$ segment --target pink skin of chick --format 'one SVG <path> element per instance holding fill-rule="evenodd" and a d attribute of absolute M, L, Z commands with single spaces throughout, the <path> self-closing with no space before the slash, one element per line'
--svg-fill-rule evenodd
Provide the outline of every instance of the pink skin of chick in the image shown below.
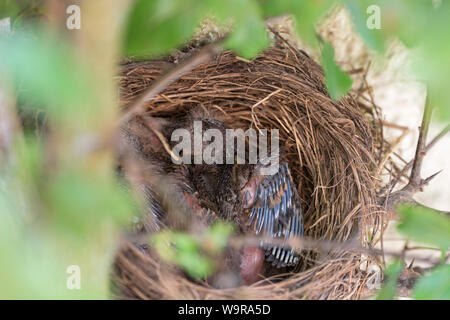
<path fill-rule="evenodd" d="M 263 279 L 264 266 L 264 262 L 265 254 L 263 249 L 258 246 L 250 245 L 246 245 L 242 250 L 242 255 L 240 267 L 240 273 L 243 285 L 250 285 L 262 279 Z M 243 204 L 245 208 L 250 208 L 253 204 L 255 199 L 257 187 L 261 181 L 263 177 L 256 175 L 248 181 L 248 182 L 241 192 L 242 197 L 241 198 Z"/>

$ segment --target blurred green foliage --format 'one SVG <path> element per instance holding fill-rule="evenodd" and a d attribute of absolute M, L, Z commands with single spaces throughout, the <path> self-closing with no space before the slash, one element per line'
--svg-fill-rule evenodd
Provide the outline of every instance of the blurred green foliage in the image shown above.
<path fill-rule="evenodd" d="M 316 48 L 318 44 L 318 37 L 315 29 L 320 19 L 324 17 L 335 5 L 340 3 L 340 1 L 330 0 L 318 0 L 314 1 L 302 0 L 297 1 L 289 0 L 260 0 L 260 1 L 265 17 L 271 17 L 286 14 L 292 15 L 297 21 L 296 26 L 297 32 L 306 42 Z"/>
<path fill-rule="evenodd" d="M 15 147 L 10 158 L 14 160 L 0 165 L 0 298 L 41 299 L 103 299 L 109 297 L 109 281 L 112 261 L 118 244 L 120 229 L 131 222 L 133 210 L 131 194 L 119 186 L 113 165 L 112 152 L 103 148 L 93 148 L 98 142 L 102 130 L 112 124 L 102 123 L 102 117 L 107 109 L 101 107 L 100 100 L 103 85 L 97 81 L 97 76 L 77 52 L 75 45 L 59 35 L 36 25 L 25 28 L 17 28 L 13 26 L 13 32 L 9 35 L 0 35 L 0 90 L 5 89 L 1 85 L 8 84 L 25 107 L 44 111 L 49 120 L 42 132 L 17 132 Z M 71 290 L 66 286 L 70 274 L 67 268 L 72 265 L 80 266 L 81 290 Z M 21 8 L 20 12 L 26 12 L 27 8 Z"/>
<path fill-rule="evenodd" d="M 430 244 L 440 248 L 443 253 L 450 249 L 450 219 L 449 217 L 424 207 L 412 206 L 402 206 L 397 209 L 401 215 L 401 221 L 398 227 L 399 231 L 411 239 Z"/>
<path fill-rule="evenodd" d="M 194 29 L 198 24 L 204 13 L 202 2 L 197 2 L 169 0 L 146 1 L 140 0 L 135 5 L 129 17 L 126 32 L 126 41 L 125 46 L 127 54 L 132 55 L 161 55 L 176 47 L 181 43 L 188 40 L 193 33 Z M 161 29 L 161 32 L 156 31 Z"/>
<path fill-rule="evenodd" d="M 259 6 L 253 0 L 241 0 L 219 1 L 212 0 L 200 1 L 166 0 L 138 0 L 131 12 L 126 30 L 125 43 L 126 54 L 137 56 L 150 56 L 166 54 L 188 40 L 194 34 L 194 30 L 206 16 L 213 17 L 222 25 L 233 21 L 234 31 L 225 42 L 225 47 L 233 49 L 246 58 L 253 57 L 268 45 L 265 28 Z"/>
<path fill-rule="evenodd" d="M 74 44 L 59 35 L 34 26 L 22 27 L 43 13 L 42 1 L 6 0 L 0 2 L 0 18 L 11 17 L 13 36 L 0 36 L 0 80 L 12 83 L 21 101 L 30 108 L 44 108 L 50 122 L 51 142 L 31 135 L 17 139 L 14 164 L 0 164 L 0 298 L 108 298 L 108 279 L 120 228 L 129 223 L 133 210 L 131 195 L 119 187 L 114 174 L 111 150 L 87 151 L 83 141 L 94 139 L 101 129 L 103 108 L 99 107 L 102 91 L 91 68 L 78 54 Z M 368 1 L 298 0 L 138 0 L 133 2 L 120 34 L 124 54 L 145 57 L 165 54 L 185 43 L 205 16 L 212 16 L 222 25 L 232 25 L 231 33 L 224 39 L 223 46 L 250 60 L 269 45 L 263 19 L 281 14 L 291 14 L 295 19 L 298 33 L 310 46 L 321 49 L 321 59 L 330 96 L 337 100 L 351 88 L 351 78 L 342 72 L 334 59 L 334 51 L 330 44 L 320 41 L 315 30 L 316 23 L 336 4 L 343 4 L 348 8 L 358 32 L 374 51 L 383 52 L 391 38 L 397 37 L 414 50 L 416 59 L 413 64 L 419 78 L 427 83 L 432 104 L 437 107 L 441 121 L 450 121 L 450 92 L 447 88 L 446 70 L 450 70 L 450 43 L 447 38 L 450 27 L 450 3 L 442 0 L 437 7 L 431 0 Z M 214 265 L 210 257 L 222 251 L 233 229 L 226 225 L 216 224 L 197 237 L 183 233 L 166 231 L 155 236 L 152 241 L 163 257 L 181 265 L 192 277 L 201 278 L 211 273 Z M 449 219 L 420 208 L 405 207 L 400 210 L 404 218 L 398 229 L 412 239 L 429 243 L 445 251 L 449 245 Z M 444 264 L 417 282 L 414 295 L 416 299 L 448 298 L 449 268 Z M 66 289 L 66 267 L 75 264 L 82 269 L 82 291 Z M 388 268 L 388 284 L 379 294 L 378 298 L 387 299 L 395 296 L 395 282 L 400 269 L 398 262 Z M 368 5 L 380 5 L 381 29 L 367 29 Z"/>
<path fill-rule="evenodd" d="M 446 87 L 446 74 L 442 70 L 450 70 L 448 31 L 450 27 L 450 3 L 444 0 L 437 6 L 430 0 L 409 1 L 405 0 L 394 1 L 382 0 L 318 0 L 314 1 L 300 0 L 245 0 L 222 1 L 212 0 L 202 1 L 170 0 L 138 0 L 132 12 L 126 29 L 125 44 L 126 54 L 144 56 L 165 54 L 184 43 L 193 35 L 194 29 L 205 16 L 213 16 L 221 23 L 232 23 L 233 31 L 226 40 L 224 46 L 235 51 L 246 58 L 252 58 L 268 45 L 263 19 L 282 14 L 291 14 L 295 19 L 298 33 L 310 46 L 317 47 L 320 41 L 315 30 L 318 21 L 337 5 L 341 4 L 347 7 L 353 19 L 355 28 L 370 47 L 378 52 L 383 52 L 390 40 L 397 37 L 416 52 L 413 66 L 418 77 L 427 83 L 432 102 L 436 107 L 442 121 L 450 121 L 450 109 L 447 104 L 450 99 L 450 94 Z M 338 99 L 351 88 L 350 78 L 343 75 L 327 45 L 324 45 L 321 60 L 324 66 L 330 66 L 331 72 L 326 72 L 326 83 L 332 97 Z M 373 13 L 366 9 L 374 5 L 379 7 L 381 28 L 368 29 L 367 22 Z"/>
<path fill-rule="evenodd" d="M 385 276 L 387 280 L 383 287 L 377 295 L 376 300 L 391 300 L 396 297 L 397 287 L 397 280 L 401 273 L 403 269 L 403 265 L 401 261 L 397 260 L 390 264 L 387 268 L 385 272 Z"/>
<path fill-rule="evenodd" d="M 416 206 L 401 206 L 398 210 L 401 215 L 401 222 L 398 226 L 398 230 L 410 239 L 430 244 L 440 249 L 442 253 L 442 265 L 435 268 L 428 274 L 418 280 L 414 288 L 413 297 L 416 299 L 426 300 L 431 299 L 450 299 L 450 265 L 446 264 L 446 254 L 450 249 L 450 218 L 445 215 L 424 207 Z"/>
<path fill-rule="evenodd" d="M 386 39 L 383 33 L 383 29 L 369 29 L 367 26 L 367 20 L 368 16 L 365 9 L 369 7 L 368 6 L 373 4 L 373 1 L 369 2 L 363 2 L 355 0 L 346 0 L 345 4 L 352 16 L 355 27 L 366 42 L 368 46 L 377 51 L 382 52 L 385 48 L 385 41 Z"/>
<path fill-rule="evenodd" d="M 46 176 L 44 148 L 34 139 L 17 143 L 17 165 L 8 167 L 0 166 L 0 285 L 0 298 L 33 299 L 96 299 L 109 297 L 108 287 L 110 267 L 117 239 L 117 226 L 124 223 L 124 218 L 130 214 L 129 208 L 125 211 L 126 202 L 121 200 L 127 193 L 122 194 L 119 199 L 116 189 L 115 181 L 103 181 L 96 175 L 79 172 L 77 177 L 62 182 L 59 177 Z M 68 290 L 66 282 L 69 275 L 66 271 L 69 265 L 78 265 L 81 269 L 81 290 Z M 113 217 L 120 207 L 122 217 Z M 120 201 L 122 202 L 119 208 L 111 208 Z M 63 197 L 45 197 L 46 194 Z M 104 194 L 103 198 L 98 199 L 98 194 Z M 67 170 L 62 170 L 63 174 L 67 174 Z"/>
<path fill-rule="evenodd" d="M 177 264 L 193 278 L 204 278 L 213 272 L 214 268 L 213 261 L 201 253 L 201 247 L 198 241 L 190 234 L 166 230 L 154 235 L 150 242 L 153 247 L 155 247 L 158 253 L 165 261 Z"/>
<path fill-rule="evenodd" d="M 8 77 L 15 82 L 17 88 L 24 88 L 20 93 L 24 100 L 33 100 L 33 106 L 38 105 L 48 110 L 47 114 L 59 124 L 62 120 L 64 125 L 69 125 L 76 120 L 80 123 L 89 122 L 92 117 L 92 107 L 97 104 L 95 90 L 95 75 L 88 71 L 88 66 L 77 59 L 69 43 L 63 39 L 38 28 L 32 34 L 19 32 L 9 37 L 0 38 L 0 70 L 4 76 Z"/>
<path fill-rule="evenodd" d="M 167 230 L 158 233 L 152 236 L 150 242 L 156 249 L 161 257 L 168 262 L 176 263 L 193 278 L 200 279 L 204 278 L 212 274 L 216 266 L 214 261 L 218 254 L 226 247 L 228 239 L 233 234 L 233 229 L 232 225 L 222 222 L 217 222 L 209 227 L 201 234 L 197 235 Z"/>
<path fill-rule="evenodd" d="M 398 208 L 401 218 L 398 230 L 411 240 L 418 241 L 432 245 L 438 248 L 442 251 L 442 264 L 438 266 L 421 278 L 418 279 L 414 286 L 412 297 L 416 299 L 426 300 L 431 299 L 450 299 L 450 265 L 446 264 L 445 260 L 446 254 L 450 248 L 450 218 L 440 213 L 424 207 L 412 206 L 405 205 Z M 377 299 L 395 299 L 397 279 L 403 269 L 403 265 L 400 261 L 396 261 L 386 269 L 386 273 L 388 280 L 378 294 Z"/>
<path fill-rule="evenodd" d="M 321 57 L 322 67 L 324 71 L 326 81 L 326 85 L 330 95 L 334 99 L 338 99 L 345 95 L 351 87 L 352 83 L 350 76 L 343 72 L 334 60 L 334 50 L 332 46 L 328 42 L 324 42 L 322 53 Z"/>
<path fill-rule="evenodd" d="M 417 282 L 414 289 L 413 298 L 420 300 L 450 300 L 450 265 L 446 264 L 438 267 L 434 269 L 431 273 L 417 280 Z"/>
<path fill-rule="evenodd" d="M 446 72 L 442 70 L 450 70 L 450 44 L 448 40 L 450 29 L 450 1 L 417 0 L 413 1 L 403 0 L 394 1 L 386 0 L 344 0 L 352 15 L 356 29 L 369 46 L 376 50 L 381 51 L 385 48 L 388 41 L 396 37 L 414 52 L 412 66 L 418 78 L 427 84 L 428 93 L 431 103 L 436 108 L 439 120 L 445 122 L 450 121 L 450 109 L 449 105 L 450 97 L 450 92 L 447 88 Z M 380 7 L 381 29 L 368 29 L 366 23 L 367 14 L 365 9 L 374 4 Z"/>
<path fill-rule="evenodd" d="M 42 6 L 43 0 L 2 0 L 0 3 L 0 20 L 3 18 L 11 18 L 11 24 L 14 29 L 25 28 L 28 22 L 38 19 L 42 16 L 43 12 L 43 8 Z"/>

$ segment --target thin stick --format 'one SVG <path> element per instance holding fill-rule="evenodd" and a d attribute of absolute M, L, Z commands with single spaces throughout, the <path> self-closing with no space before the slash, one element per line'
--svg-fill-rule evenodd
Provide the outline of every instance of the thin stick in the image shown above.
<path fill-rule="evenodd" d="M 386 197 L 382 198 L 380 204 L 383 204 L 386 209 L 391 212 L 394 212 L 397 205 L 401 203 L 408 203 L 427 207 L 418 203 L 413 199 L 413 195 L 418 191 L 422 191 L 423 187 L 429 183 L 432 179 L 438 175 L 441 171 L 439 171 L 425 179 L 421 179 L 421 171 L 423 159 L 429 149 L 450 130 L 450 125 L 446 126 L 442 132 L 436 136 L 428 146 L 425 145 L 432 113 L 432 107 L 427 99 L 425 107 L 419 134 L 419 137 L 413 162 L 410 176 L 408 184 L 400 190 L 393 193 L 389 193 Z M 448 215 L 448 212 L 436 210 L 431 208 L 430 209 L 442 214 Z M 404 168 L 398 177 L 401 177 L 403 173 L 410 164 L 409 162 Z M 389 184 L 391 192 L 396 182 Z"/>
<path fill-rule="evenodd" d="M 386 152 L 382 158 L 381 158 L 376 170 L 376 175 L 379 176 L 386 162 L 389 158 L 393 152 L 397 145 L 399 145 L 402 140 L 406 135 L 409 131 L 410 130 L 403 130 L 402 134 L 393 141 L 392 144 L 389 145 L 389 149 Z"/>
<path fill-rule="evenodd" d="M 372 256 L 381 256 L 385 255 L 404 259 L 405 252 L 409 249 L 404 247 L 401 251 L 397 250 L 381 250 L 372 247 L 368 248 L 361 245 L 356 238 L 342 242 L 338 241 L 319 239 L 315 239 L 310 237 L 298 236 L 288 238 L 284 238 L 258 235 L 252 236 L 247 235 L 243 236 L 238 235 L 228 238 L 228 246 L 234 248 L 239 249 L 247 245 L 258 246 L 263 242 L 267 245 L 276 246 L 287 246 L 291 248 L 296 252 L 300 254 L 305 250 L 319 251 L 328 253 L 331 252 L 355 252 Z M 148 234 L 141 234 L 137 235 L 127 235 L 126 240 L 132 242 L 142 242 L 146 243 L 148 240 Z M 415 257 L 415 260 L 431 263 L 435 261 L 429 258 Z M 195 233 L 189 233 L 193 238 L 199 241 L 202 241 L 202 235 Z"/>
<path fill-rule="evenodd" d="M 274 95 L 280 92 L 282 90 L 281 88 L 274 91 L 268 95 L 264 98 L 253 105 L 251 107 L 251 115 L 256 128 L 259 130 L 259 128 L 256 122 L 258 120 L 256 115 L 254 113 L 254 108 L 255 108 L 261 104 L 262 104 L 272 97 Z"/>
<path fill-rule="evenodd" d="M 145 127 L 150 130 L 155 134 L 162 144 L 167 153 L 173 158 L 171 159 L 177 160 L 175 161 L 180 161 L 180 158 L 175 154 L 173 152 L 170 147 L 165 138 L 160 131 L 153 127 L 149 121 L 143 117 L 140 117 Z"/>
<path fill-rule="evenodd" d="M 432 111 L 432 107 L 430 103 L 427 99 L 420 129 L 418 141 L 416 151 L 414 162 L 412 168 L 410 177 L 409 182 L 406 188 L 416 189 L 421 187 L 422 180 L 421 177 L 421 171 L 423 160 L 425 153 L 424 151 L 431 118 Z"/>
<path fill-rule="evenodd" d="M 380 193 L 382 194 L 383 193 L 387 190 L 392 190 L 399 181 L 402 176 L 405 176 L 406 172 L 411 168 L 414 162 L 415 158 L 414 158 L 406 164 L 397 176 L 397 178 L 395 179 L 382 189 Z M 422 152 L 425 156 L 429 151 L 429 150 L 433 148 L 436 143 L 440 141 L 450 130 L 450 124 L 449 124 L 434 138 L 429 142 L 423 150 Z"/>

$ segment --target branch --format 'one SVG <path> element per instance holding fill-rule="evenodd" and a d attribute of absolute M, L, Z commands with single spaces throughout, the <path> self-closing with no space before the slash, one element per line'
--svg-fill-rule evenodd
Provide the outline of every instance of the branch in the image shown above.
<path fill-rule="evenodd" d="M 410 190 L 414 192 L 421 190 L 422 186 L 421 171 L 423 160 L 425 153 L 424 151 L 430 123 L 432 111 L 432 107 L 427 99 L 420 129 L 417 147 L 415 156 L 408 185 L 403 189 Z"/>
<path fill-rule="evenodd" d="M 405 165 L 405 166 L 395 180 L 386 186 L 382 191 L 389 191 L 386 196 L 381 198 L 379 204 L 387 209 L 387 211 L 393 213 L 399 204 L 406 203 L 423 206 L 423 205 L 417 203 L 413 198 L 414 194 L 420 191 L 423 191 L 423 187 L 427 185 L 430 181 L 438 175 L 442 171 L 439 171 L 425 179 L 421 179 L 421 171 L 423 160 L 428 151 L 447 133 L 450 131 L 450 125 L 448 125 L 426 146 L 426 141 L 433 108 L 427 99 L 421 125 L 414 159 Z M 412 166 L 408 184 L 400 190 L 392 193 L 391 192 L 400 178 Z M 437 212 L 447 215 L 449 213 L 432 209 Z"/>
<path fill-rule="evenodd" d="M 246 246 L 260 246 L 262 242 L 266 245 L 277 246 L 288 246 L 299 254 L 306 250 L 316 251 L 325 253 L 336 252 L 351 252 L 363 254 L 374 257 L 386 255 L 393 257 L 399 258 L 403 260 L 405 256 L 405 251 L 409 250 L 406 246 L 400 250 L 382 250 L 371 247 L 369 248 L 362 246 L 358 239 L 354 238 L 346 241 L 337 241 L 321 239 L 315 239 L 310 237 L 298 236 L 287 238 L 258 235 L 235 235 L 228 238 L 227 246 L 239 250 Z M 144 243 L 148 244 L 149 239 L 148 234 L 128 234 L 123 240 L 134 243 Z M 430 263 L 438 263 L 431 258 L 427 257 L 414 257 L 415 260 Z M 188 234 L 198 241 L 203 241 L 202 235 L 197 232 L 193 233 L 192 231 Z"/>
<path fill-rule="evenodd" d="M 411 168 L 414 162 L 415 158 L 412 159 L 412 160 L 405 164 L 403 168 L 399 173 L 396 178 L 380 190 L 379 194 L 383 194 L 388 190 L 392 190 L 403 176 L 405 176 L 407 171 Z M 450 131 L 450 124 L 449 124 L 434 138 L 429 142 L 423 150 L 423 153 L 426 155 L 436 144 L 438 142 Z"/>

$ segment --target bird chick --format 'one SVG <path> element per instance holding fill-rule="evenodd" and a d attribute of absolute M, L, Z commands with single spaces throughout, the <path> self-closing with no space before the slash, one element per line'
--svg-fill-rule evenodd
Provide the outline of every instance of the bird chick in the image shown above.
<path fill-rule="evenodd" d="M 269 239 L 275 238 L 283 240 L 303 235 L 302 211 L 298 194 L 293 182 L 287 162 L 280 163 L 278 171 L 270 176 L 263 173 L 268 164 L 261 159 L 255 164 L 195 163 L 195 153 L 183 154 L 183 158 L 193 160 L 186 163 L 175 164 L 169 152 L 177 145 L 170 137 L 175 130 L 181 128 L 194 135 L 194 121 L 202 121 L 202 130 L 214 129 L 224 134 L 227 128 L 219 119 L 197 112 L 192 112 L 184 116 L 168 119 L 149 117 L 131 120 L 123 129 L 124 143 L 132 146 L 133 154 L 152 166 L 160 177 L 166 176 L 171 178 L 173 182 L 171 189 L 174 198 L 180 199 L 184 206 L 192 213 L 192 217 L 208 225 L 217 220 L 234 222 L 238 227 L 240 232 L 247 235 L 265 237 L 259 244 L 245 245 L 241 250 L 238 263 L 232 263 L 237 269 L 242 284 L 249 285 L 263 278 L 265 263 L 277 268 L 296 266 L 299 259 L 298 254 L 286 244 L 273 245 Z M 142 186 L 146 192 L 147 205 L 153 221 L 159 227 L 173 227 L 167 220 L 168 211 L 164 207 L 160 192 L 155 182 L 145 181 Z M 223 153 L 229 152 L 223 143 Z M 195 142 L 192 136 L 192 144 Z M 159 228 L 149 228 L 154 230 Z"/>

